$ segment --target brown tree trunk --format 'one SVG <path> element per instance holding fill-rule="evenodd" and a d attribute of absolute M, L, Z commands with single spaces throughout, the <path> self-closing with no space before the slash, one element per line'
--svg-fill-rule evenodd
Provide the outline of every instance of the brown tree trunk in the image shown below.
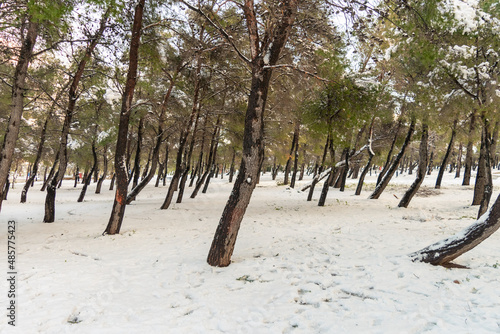
<path fill-rule="evenodd" d="M 395 157 L 393 162 L 375 189 L 369 197 L 369 199 L 378 199 L 382 193 L 385 189 L 395 172 L 398 167 L 400 161 L 404 154 L 406 149 L 409 144 L 410 140 L 415 128 L 415 120 L 416 119 L 412 118 L 409 129 L 404 142 L 397 156 Z"/>
<path fill-rule="evenodd" d="M 217 139 L 217 135 L 219 130 L 220 122 L 220 116 L 219 114 L 217 121 L 216 127 L 214 129 L 212 136 L 209 150 L 209 154 L 207 162 L 207 167 L 206 169 L 199 180 L 197 180 L 195 187 L 190 197 L 191 198 L 195 198 L 201 187 L 205 182 L 206 179 L 210 172 L 210 168 L 214 163 L 216 152 Z"/>
<path fill-rule="evenodd" d="M 34 22 L 31 16 L 28 19 L 28 25 L 26 35 L 23 39 L 17 63 L 14 74 L 11 97 L 11 110 L 3 143 L 0 153 L 0 212 L 4 198 L 5 184 L 8 177 L 12 162 L 16 143 L 19 133 L 24 106 L 24 96 L 26 89 L 26 80 L 28 68 L 32 58 L 34 46 L 36 42 L 39 27 L 38 23 Z"/>
<path fill-rule="evenodd" d="M 129 67 L 125 87 L 123 94 L 115 155 L 116 190 L 114 203 L 109 221 L 104 233 L 113 235 L 120 232 L 125 210 L 128 184 L 128 174 L 127 167 L 125 163 L 127 159 L 127 142 L 129 122 L 133 97 L 137 78 L 138 55 L 142 25 L 143 13 L 145 4 L 145 0 L 139 0 L 135 8 L 134 19 L 131 38 L 129 56 Z"/>
<path fill-rule="evenodd" d="M 231 162 L 229 174 L 229 183 L 232 183 L 233 179 L 233 177 L 235 169 L 235 162 L 236 150 L 233 146 L 233 152 Z"/>
<path fill-rule="evenodd" d="M 112 191 L 114 188 L 115 181 L 116 177 L 116 173 L 113 173 L 110 184 L 109 190 Z"/>
<path fill-rule="evenodd" d="M 85 181 L 81 190 L 81 192 L 77 201 L 78 202 L 83 202 L 87 189 L 87 188 L 91 181 L 94 171 L 97 169 L 98 161 L 95 145 L 95 141 L 93 141 L 92 144 L 92 150 L 94 162 L 92 167 Z"/>
<path fill-rule="evenodd" d="M 264 114 L 269 85 L 272 73 L 272 66 L 275 65 L 286 42 L 296 14 L 298 2 L 294 0 L 280 2 L 280 18 L 269 35 L 267 33 L 265 40 L 269 39 L 269 44 L 265 43 L 263 47 L 260 45 L 257 20 L 253 0 L 247 0 L 243 6 L 250 38 L 251 60 L 250 64 L 252 73 L 251 86 L 245 118 L 245 123 L 241 164 L 232 192 L 225 207 L 214 237 L 208 256 L 207 261 L 211 266 L 228 266 L 230 263 L 240 225 L 257 181 L 264 155 Z"/>
<path fill-rule="evenodd" d="M 417 175 L 415 180 L 410 187 L 406 192 L 397 207 L 403 207 L 407 208 L 410 202 L 413 197 L 417 192 L 425 177 L 427 171 L 428 159 L 428 125 L 423 123 L 422 128 L 422 132 L 420 145 L 419 150 L 419 161 L 418 166 Z"/>
<path fill-rule="evenodd" d="M 300 122 L 296 121 L 293 138 L 294 143 L 293 148 L 293 152 L 291 150 L 291 154 L 293 153 L 294 155 L 294 164 L 292 177 L 290 183 L 290 187 L 293 188 L 295 187 L 295 184 L 298 166 L 298 160 L 299 156 L 298 152 L 299 148 L 299 142 L 300 126 Z"/>
<path fill-rule="evenodd" d="M 435 189 L 440 189 L 442 179 L 447 165 L 448 159 L 452 150 L 456 133 L 456 129 L 457 121 L 456 119 L 453 124 L 451 136 L 448 146 L 439 170 L 438 175 L 436 180 Z"/>
<path fill-rule="evenodd" d="M 480 207 L 478 211 L 478 219 L 487 211 L 491 197 L 493 189 L 492 175 L 491 166 L 491 140 L 487 121 L 483 117 L 484 121 L 483 135 L 484 139 L 482 139 L 481 150 L 483 150 L 483 143 L 484 145 L 484 170 L 485 177 L 484 178 L 483 195 L 480 203 Z M 478 172 L 479 175 L 479 169 Z"/>
<path fill-rule="evenodd" d="M 500 226 L 500 194 L 491 208 L 473 224 L 455 235 L 433 244 L 409 255 L 415 261 L 425 262 L 435 265 L 444 265 L 452 261 L 461 255 L 467 252 L 475 247 L 492 235 Z"/>
<path fill-rule="evenodd" d="M 456 164 L 457 164 L 455 175 L 455 178 L 459 178 L 460 176 L 462 164 L 462 158 L 463 146 L 462 142 L 460 142 L 458 151 L 457 156 Z"/>
<path fill-rule="evenodd" d="M 104 148 L 103 155 L 103 173 L 101 177 L 100 177 L 96 186 L 95 194 L 100 194 L 102 185 L 107 175 L 108 164 L 107 153 L 107 144 Z"/>
<path fill-rule="evenodd" d="M 139 181 L 140 173 L 141 165 L 140 167 L 141 159 L 141 154 L 143 138 L 144 126 L 144 116 L 142 116 L 139 121 L 137 137 L 137 143 L 136 152 L 134 160 L 133 179 L 132 184 L 132 188 L 136 187 Z"/>
<path fill-rule="evenodd" d="M 101 36 L 106 28 L 107 21 L 111 11 L 108 9 L 101 19 L 99 29 L 91 39 L 86 49 L 83 57 L 80 61 L 77 69 L 73 77 L 69 90 L 69 96 L 68 103 L 66 108 L 63 126 L 60 139 L 59 150 L 59 165 L 58 170 L 54 177 L 48 182 L 47 189 L 47 193 L 45 203 L 45 210 L 44 223 L 52 223 L 55 219 L 55 205 L 56 187 L 61 184 L 64 177 L 67 165 L 67 160 L 68 156 L 67 151 L 67 143 L 72 119 L 77 100 L 79 96 L 78 90 L 78 86 L 83 75 L 86 65 L 89 62 Z M 49 190 L 49 188 L 54 188 Z"/>
<path fill-rule="evenodd" d="M 136 197 L 145 187 L 148 184 L 155 174 L 159 159 L 159 153 L 162 140 L 161 135 L 162 137 L 162 131 L 161 129 L 157 136 L 157 140 L 154 148 L 152 152 L 152 158 L 151 167 L 146 177 L 141 180 L 136 187 L 135 186 L 127 196 L 126 204 L 130 204 Z M 162 125 L 160 128 L 162 129 Z"/>
<path fill-rule="evenodd" d="M 467 186 L 465 185 L 470 185 L 471 171 L 472 170 L 473 158 L 472 153 L 473 155 L 473 136 L 475 129 L 475 123 L 476 115 L 474 111 L 471 116 L 468 141 L 466 151 L 465 165 L 464 174 L 462 185 Z"/>
<path fill-rule="evenodd" d="M 400 117 L 398 121 L 394 136 L 388 153 L 387 156 L 386 161 L 384 165 L 377 178 L 377 182 L 376 185 L 378 186 L 387 172 L 387 170 L 391 164 L 392 157 L 392 153 L 394 149 L 399 133 L 399 131 L 402 125 L 402 118 Z"/>
<path fill-rule="evenodd" d="M 489 155 L 489 152 L 487 152 L 488 144 L 486 143 L 488 140 L 487 136 L 489 135 L 485 124 L 484 126 L 481 135 L 480 153 L 478 161 L 477 173 L 474 188 L 474 193 L 473 200 L 471 205 L 480 205 L 483 199 L 485 188 L 488 182 L 487 170 L 486 165 L 486 161 Z"/>

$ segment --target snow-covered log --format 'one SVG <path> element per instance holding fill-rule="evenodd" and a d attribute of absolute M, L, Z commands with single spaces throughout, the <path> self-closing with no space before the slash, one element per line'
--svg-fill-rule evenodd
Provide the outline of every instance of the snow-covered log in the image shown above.
<path fill-rule="evenodd" d="M 446 264 L 472 249 L 485 240 L 500 228 L 500 194 L 492 207 L 479 219 L 475 223 L 458 233 L 448 238 L 433 244 L 409 255 L 413 261 L 419 261 L 433 264 L 434 265 L 441 265 Z"/>

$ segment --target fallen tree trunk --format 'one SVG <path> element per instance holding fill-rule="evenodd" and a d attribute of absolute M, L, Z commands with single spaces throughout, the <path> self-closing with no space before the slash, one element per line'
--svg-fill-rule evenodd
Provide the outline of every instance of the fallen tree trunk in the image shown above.
<path fill-rule="evenodd" d="M 435 265 L 443 265 L 448 263 L 465 253 L 471 250 L 489 237 L 500 228 L 500 197 L 499 195 L 491 208 L 473 224 L 460 232 L 448 238 L 433 244 L 409 255 L 413 261 L 418 261 L 428 263 Z"/>

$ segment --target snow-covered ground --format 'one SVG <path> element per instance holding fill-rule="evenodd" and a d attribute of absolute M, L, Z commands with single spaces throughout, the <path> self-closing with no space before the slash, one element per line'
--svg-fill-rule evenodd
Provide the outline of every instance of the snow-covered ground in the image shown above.
<path fill-rule="evenodd" d="M 127 209 L 121 235 L 101 236 L 108 220 L 114 194 L 104 185 L 102 194 L 94 195 L 95 184 L 90 186 L 84 203 L 76 203 L 81 185 L 75 190 L 67 180 L 57 194 L 56 223 L 42 224 L 44 195 L 38 183 L 29 191 L 27 204 L 19 204 L 21 183 L 11 190 L 1 212 L 0 246 L 4 249 L 3 272 L 7 274 L 7 219 L 15 219 L 18 275 L 16 329 L 7 324 L 7 284 L 3 278 L 1 296 L 3 313 L 0 333 L 366 333 L 500 333 L 500 233 L 493 236 L 475 249 L 454 261 L 469 269 L 448 269 L 410 261 L 406 255 L 461 230 L 473 222 L 478 208 L 470 206 L 474 187 L 461 187 L 460 181 L 446 172 L 441 191 L 433 190 L 436 172 L 426 179 L 422 193 L 413 199 L 408 209 L 397 208 L 398 200 L 415 177 L 406 175 L 395 178 L 379 200 L 367 200 L 369 191 L 365 190 L 361 196 L 354 196 L 355 181 L 351 180 L 344 194 L 331 188 L 325 207 L 318 207 L 319 187 L 312 202 L 306 202 L 307 194 L 278 184 L 265 174 L 255 192 L 242 224 L 231 264 L 228 268 L 211 268 L 205 261 L 212 238 L 232 186 L 225 180 L 213 180 L 208 192 L 190 200 L 188 190 L 182 204 L 174 204 L 169 210 L 160 210 L 167 187 L 154 188 L 152 182 Z M 366 179 L 366 189 L 373 189 L 375 176 Z M 499 194 L 496 186 L 493 200 Z"/>

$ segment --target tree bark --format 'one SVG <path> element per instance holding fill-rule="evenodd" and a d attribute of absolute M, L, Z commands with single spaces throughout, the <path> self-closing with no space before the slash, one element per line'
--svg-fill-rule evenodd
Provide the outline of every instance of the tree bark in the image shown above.
<path fill-rule="evenodd" d="M 101 177 L 100 177 L 96 186 L 95 194 L 100 194 L 102 185 L 107 175 L 108 164 L 107 153 L 107 144 L 104 148 L 103 155 L 103 173 Z"/>
<path fill-rule="evenodd" d="M 290 187 L 293 188 L 295 187 L 295 184 L 298 166 L 298 160 L 299 156 L 298 152 L 299 148 L 299 142 L 300 126 L 300 122 L 296 121 L 293 138 L 294 143 L 293 147 L 294 161 L 293 172 L 292 177 L 290 183 Z"/>
<path fill-rule="evenodd" d="M 233 179 L 233 177 L 235 169 L 235 162 L 236 150 L 233 146 L 233 152 L 231 162 L 229 174 L 229 183 L 232 183 Z"/>
<path fill-rule="evenodd" d="M 399 131 L 402 125 L 402 118 L 400 117 L 398 121 L 396 129 L 389 151 L 387 155 L 386 161 L 383 167 L 378 176 L 376 185 L 378 186 L 382 180 L 382 179 L 387 171 L 387 170 L 391 164 L 392 157 L 392 153 L 394 149 L 399 133 Z"/>
<path fill-rule="evenodd" d="M 152 154 L 152 158 L 151 167 L 146 177 L 141 180 L 136 187 L 135 186 L 127 196 L 126 200 L 126 204 L 130 204 L 131 202 L 135 200 L 136 196 L 141 192 L 150 181 L 153 177 L 155 175 L 159 159 L 159 153 L 162 140 L 162 129 L 157 136 L 157 140 L 154 148 Z"/>
<path fill-rule="evenodd" d="M 414 181 L 410 187 L 406 192 L 397 207 L 403 207 L 407 208 L 410 202 L 413 197 L 417 192 L 425 177 L 427 171 L 428 159 L 428 125 L 423 123 L 422 128 L 422 132 L 420 145 L 419 150 L 419 161 L 416 179 Z"/>
<path fill-rule="evenodd" d="M 28 19 L 28 26 L 26 34 L 23 39 L 17 64 L 14 73 L 11 97 L 12 104 L 11 110 L 3 143 L 0 153 L 0 212 L 4 196 L 5 186 L 9 173 L 13 159 L 14 151 L 19 133 L 24 106 L 24 96 L 26 89 L 26 78 L 29 65 L 32 59 L 34 46 L 36 42 L 39 27 L 38 23 L 35 22 L 31 16 Z"/>
<path fill-rule="evenodd" d="M 117 139 L 115 158 L 116 187 L 115 198 L 110 218 L 107 226 L 103 234 L 115 234 L 120 232 L 121 227 L 125 212 L 128 183 L 128 173 L 126 164 L 127 158 L 127 142 L 129 122 L 133 97 L 137 78 L 138 55 L 142 25 L 143 13 L 145 5 L 145 0 L 139 0 L 135 9 L 129 55 L 129 67 L 124 92 L 122 97 L 122 101 Z"/>
<path fill-rule="evenodd" d="M 474 111 L 471 116 L 469 131 L 469 136 L 466 151 L 465 165 L 464 174 L 462 185 L 467 186 L 465 185 L 470 185 L 471 171 L 472 170 L 473 158 L 472 153 L 473 155 L 473 136 L 475 129 L 475 124 L 476 114 Z"/>
<path fill-rule="evenodd" d="M 140 173 L 141 165 L 140 167 L 141 161 L 141 154 L 143 138 L 144 126 L 144 116 L 142 116 L 139 121 L 137 137 L 137 143 L 136 152 L 134 160 L 133 179 L 132 184 L 132 188 L 136 187 L 139 181 Z"/>
<path fill-rule="evenodd" d="M 253 1 L 247 0 L 243 6 L 250 38 L 251 60 L 250 64 L 252 73 L 251 86 L 245 118 L 242 160 L 233 189 L 225 207 L 214 237 L 207 259 L 209 265 L 224 267 L 230 264 L 240 225 L 253 193 L 264 156 L 264 113 L 272 71 L 272 66 L 276 64 L 286 42 L 297 12 L 298 1 L 294 0 L 280 2 L 280 19 L 271 32 L 265 39 L 269 38 L 269 44 L 265 43 L 263 47 L 260 45 L 257 21 Z"/>
<path fill-rule="evenodd" d="M 210 144 L 208 160 L 207 161 L 207 167 L 199 180 L 197 180 L 195 187 L 190 197 L 191 198 L 195 198 L 205 181 L 210 172 L 211 167 L 214 163 L 216 151 L 217 138 L 218 130 L 219 132 L 220 120 L 220 116 L 219 114 L 217 121 L 216 127 L 214 129 L 211 140 Z"/>
<path fill-rule="evenodd" d="M 460 142 L 457 156 L 456 165 L 457 165 L 456 169 L 455 178 L 459 178 L 460 177 L 462 162 L 462 158 L 463 146 L 462 142 Z"/>
<path fill-rule="evenodd" d="M 95 145 L 95 139 L 92 143 L 92 150 L 94 162 L 92 167 L 85 181 L 78 199 L 77 202 L 83 202 L 89 183 L 90 184 L 94 171 L 97 169 L 98 161 Z"/>
<path fill-rule="evenodd" d="M 47 182 L 47 193 L 45 203 L 45 210 L 44 223 L 52 223 L 55 219 L 55 205 L 56 187 L 61 184 L 65 174 L 67 165 L 67 143 L 72 119 L 77 100 L 79 96 L 78 90 L 78 86 L 83 75 L 86 65 L 90 60 L 94 50 L 97 45 L 100 38 L 106 28 L 107 21 L 110 14 L 109 8 L 103 15 L 101 19 L 99 29 L 91 39 L 86 49 L 83 57 L 80 61 L 77 69 L 73 77 L 69 90 L 69 96 L 68 103 L 66 108 L 63 126 L 60 139 L 59 150 L 59 164 L 57 172 L 50 182 Z"/>
<path fill-rule="evenodd" d="M 457 120 L 455 120 L 453 124 L 451 136 L 449 143 L 439 170 L 438 175 L 436 180 L 435 189 L 440 189 L 441 184 L 444 173 L 444 170 L 445 172 L 449 157 L 453 147 L 455 135 L 456 135 L 456 130 Z"/>
<path fill-rule="evenodd" d="M 380 182 L 376 187 L 372 194 L 369 197 L 369 199 L 378 199 L 382 193 L 385 189 L 395 172 L 398 167 L 400 161 L 404 154 L 406 149 L 409 144 L 410 140 L 415 128 L 415 120 L 416 119 L 412 118 L 409 129 L 404 142 L 397 156 L 395 157 L 393 162 L 387 172 L 383 177 Z"/>
<path fill-rule="evenodd" d="M 475 247 L 492 235 L 500 226 L 500 194 L 491 208 L 473 224 L 462 231 L 453 236 L 433 244 L 409 255 L 413 261 L 417 261 L 429 263 L 435 265 L 444 265 L 452 261 L 461 255 L 467 252 Z"/>
<path fill-rule="evenodd" d="M 485 125 L 483 128 L 481 135 L 480 153 L 478 163 L 476 178 L 474 186 L 474 193 L 473 200 L 471 205 L 480 205 L 483 199 L 485 188 L 488 182 L 487 170 L 486 165 L 486 160 L 488 159 L 489 153 L 486 149 L 490 146 L 486 143 L 489 139 L 486 137 L 489 135 Z"/>

